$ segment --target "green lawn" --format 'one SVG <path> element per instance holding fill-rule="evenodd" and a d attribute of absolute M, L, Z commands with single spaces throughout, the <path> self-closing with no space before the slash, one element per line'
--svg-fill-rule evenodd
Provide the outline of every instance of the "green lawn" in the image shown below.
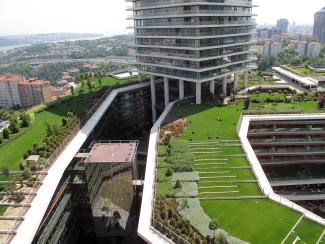
<path fill-rule="evenodd" d="M 240 103 L 226 106 L 204 105 L 179 106 L 175 108 L 177 115 L 184 117 L 189 121 L 189 125 L 180 138 L 189 141 L 191 151 L 195 156 L 195 163 L 194 170 L 199 172 L 200 180 L 198 184 L 199 190 L 199 198 L 220 197 L 257 196 L 261 195 L 260 190 L 257 183 L 238 183 L 230 181 L 243 180 L 257 180 L 250 169 L 234 169 L 230 167 L 249 166 L 245 156 L 239 156 L 244 153 L 241 147 L 229 147 L 223 146 L 221 140 L 238 140 L 236 129 L 240 114 L 244 105 Z M 201 205 L 208 216 L 212 219 L 217 218 L 220 223 L 220 227 L 228 232 L 233 236 L 252 243 L 280 243 L 285 237 L 300 217 L 301 214 L 267 199 L 262 199 L 246 200 L 201 200 Z M 298 102 L 293 105 L 304 110 L 309 110 L 316 111 L 316 102 Z M 309 231 L 312 238 L 319 238 L 320 234 L 318 230 L 324 228 L 316 223 L 315 226 L 306 232 L 302 230 L 303 235 L 309 236 Z M 231 193 L 222 193 L 230 191 L 240 191 Z M 206 141 L 202 144 L 198 144 L 199 141 Z M 225 186 L 236 186 L 232 188 L 228 188 Z M 279 104 L 278 106 L 285 106 L 285 104 Z M 206 154 L 202 154 L 202 152 L 210 152 Z M 228 178 L 224 176 L 233 176 Z"/>
<path fill-rule="evenodd" d="M 195 105 L 189 105 L 176 107 L 176 112 L 179 116 L 186 117 L 190 123 L 186 131 L 181 135 L 181 139 L 187 140 L 191 139 L 195 141 L 209 140 L 209 136 L 211 140 L 234 139 L 238 139 L 236 132 L 236 128 L 239 117 L 244 104 L 240 103 L 237 105 L 222 106 L 202 105 L 199 106 Z M 223 121 L 217 121 L 218 118 Z"/>
<path fill-rule="evenodd" d="M 310 243 L 317 243 L 317 242 L 324 230 L 324 227 L 318 224 L 307 219 L 303 219 L 299 224 L 294 230 L 285 242 L 286 244 L 293 243 L 298 236 L 301 240 L 297 242 L 297 244 L 301 244 L 305 243 L 309 244 Z"/>
<path fill-rule="evenodd" d="M 325 75 L 325 72 L 316 72 L 312 70 L 307 67 L 307 68 L 304 66 L 294 66 L 287 65 L 283 66 L 290 70 L 296 73 L 301 76 L 320 76 Z"/>
<path fill-rule="evenodd" d="M 210 218 L 217 218 L 220 223 L 220 228 L 224 229 L 232 235 L 237 237 L 245 241 L 256 244 L 273 243 L 280 243 L 300 217 L 300 214 L 273 202 L 268 200 L 260 200 L 237 200 L 225 201 L 221 200 L 215 201 L 202 201 L 201 205 Z"/>

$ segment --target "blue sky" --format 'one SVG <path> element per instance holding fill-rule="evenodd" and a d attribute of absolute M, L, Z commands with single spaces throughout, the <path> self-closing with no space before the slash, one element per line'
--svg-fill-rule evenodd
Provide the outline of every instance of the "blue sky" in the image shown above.
<path fill-rule="evenodd" d="M 126 7 L 131 4 L 121 0 L 24 0 L 0 0 L 0 35 L 24 34 L 33 33 L 68 32 L 80 33 L 84 32 L 101 33 L 105 33 L 110 35 L 131 32 L 125 28 L 129 24 L 125 19 L 130 13 L 126 12 Z M 276 23 L 276 19 L 283 17 L 288 18 L 291 22 L 295 21 L 298 24 L 313 24 L 313 14 L 325 5 L 325 0 L 312 0 L 308 1 L 298 0 L 253 0 L 253 3 L 260 7 L 253 9 L 258 16 L 256 17 L 258 24 L 271 23 Z"/>

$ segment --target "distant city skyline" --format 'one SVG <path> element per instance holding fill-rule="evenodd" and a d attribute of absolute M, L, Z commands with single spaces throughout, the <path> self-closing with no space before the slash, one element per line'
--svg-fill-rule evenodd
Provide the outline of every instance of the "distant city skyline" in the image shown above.
<path fill-rule="evenodd" d="M 125 10 L 132 3 L 127 3 L 123 0 L 94 0 L 90 1 L 84 0 L 58 0 L 54 1 L 46 0 L 0 0 L 0 36 L 8 35 L 52 33 L 58 32 L 81 33 L 97 33 L 109 35 L 130 33 L 132 30 L 126 28 L 131 22 L 126 20 L 127 16 L 132 13 Z M 253 4 L 259 6 L 253 10 L 258 16 L 256 17 L 257 23 L 261 25 L 266 24 L 276 25 L 277 19 L 283 18 L 287 18 L 291 23 L 294 22 L 298 25 L 303 24 L 313 25 L 314 13 L 321 9 L 325 4 L 324 0 L 314 0 L 309 2 L 293 0 L 253 0 Z"/>

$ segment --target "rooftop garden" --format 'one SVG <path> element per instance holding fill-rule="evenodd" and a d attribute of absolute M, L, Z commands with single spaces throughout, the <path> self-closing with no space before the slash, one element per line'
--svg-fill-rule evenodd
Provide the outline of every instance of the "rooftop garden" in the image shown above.
<path fill-rule="evenodd" d="M 301 243 L 315 243 L 320 238 L 325 227 L 303 218 L 301 214 L 267 199 L 261 192 L 254 175 L 242 149 L 236 133 L 237 124 L 241 113 L 246 106 L 242 101 L 225 106 L 215 104 L 195 105 L 182 105 L 176 106 L 170 115 L 166 125 L 161 129 L 156 187 L 157 195 L 154 218 L 158 222 L 167 227 L 184 240 L 190 243 L 241 243 L 245 242 L 254 243 L 291 243 L 299 236 Z M 257 104 L 272 108 L 272 104 L 277 103 L 277 107 L 283 107 L 290 110 L 294 107 L 309 112 L 318 111 L 316 101 L 303 102 L 295 101 L 290 102 L 287 108 L 286 94 L 272 94 L 266 93 L 252 95 L 248 109 L 256 109 L 255 105 L 251 100 L 258 100 Z M 161 207 L 162 200 L 165 207 Z"/>
<path fill-rule="evenodd" d="M 325 72 L 321 71 L 322 72 L 317 72 L 313 70 L 307 66 L 297 66 L 283 65 L 282 67 L 300 76 L 321 76 L 325 75 Z"/>
<path fill-rule="evenodd" d="M 46 105 L 40 105 L 27 110 L 18 110 L 20 111 L 6 110 L 0 111 L 0 117 L 10 121 L 11 126 L 0 134 L 0 187 L 1 191 L 9 193 L 10 197 L 6 196 L 5 198 L 11 201 L 14 194 L 12 192 L 17 187 L 21 188 L 25 186 L 29 187 L 33 186 L 37 178 L 37 172 L 43 169 L 48 159 L 55 151 L 74 131 L 78 130 L 81 121 L 91 107 L 96 103 L 109 87 L 116 85 L 134 81 L 135 77 L 128 79 L 117 79 L 113 77 L 94 77 L 88 76 L 79 81 L 79 85 L 68 94 L 58 100 Z M 40 155 L 41 157 L 36 164 L 25 161 L 31 155 Z M 7 208 L 3 206 L 0 210 L 1 215 Z M 15 202 L 20 202 L 24 200 L 24 196 L 22 196 Z M 9 180 L 13 184 L 7 184 Z M 1 199 L 5 196 L 2 195 Z"/>

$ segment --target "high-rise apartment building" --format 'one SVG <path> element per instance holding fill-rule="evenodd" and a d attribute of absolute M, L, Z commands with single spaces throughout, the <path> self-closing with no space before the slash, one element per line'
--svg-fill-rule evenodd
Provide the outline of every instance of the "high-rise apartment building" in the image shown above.
<path fill-rule="evenodd" d="M 7 75 L 3 75 L 5 76 L 0 76 L 0 107 L 3 108 L 10 108 L 14 107 L 21 106 L 21 102 L 20 97 L 18 90 L 18 84 L 23 81 L 23 77 L 19 76 Z"/>
<path fill-rule="evenodd" d="M 20 94 L 21 106 L 24 107 L 30 107 L 34 106 L 38 104 L 45 104 L 51 101 L 51 91 L 50 82 L 45 80 L 38 80 L 33 79 L 29 80 L 24 80 L 18 84 L 19 94 Z"/>
<path fill-rule="evenodd" d="M 314 15 L 314 23 L 313 36 L 317 38 L 320 43 L 325 44 L 325 7 L 324 7 Z"/>
<path fill-rule="evenodd" d="M 268 42 L 265 42 L 263 53 L 266 56 L 276 56 L 280 53 L 282 52 L 282 44 L 278 42 L 270 41 L 266 41 Z"/>
<path fill-rule="evenodd" d="M 0 108 L 26 107 L 30 107 L 39 104 L 45 104 L 51 101 L 51 89 L 49 81 L 41 80 L 25 80 L 23 77 L 14 75 L 5 75 L 0 77 Z"/>
<path fill-rule="evenodd" d="M 253 30 L 255 23 L 252 18 L 252 0 L 202 0 L 198 1 L 186 0 L 125 0 L 134 4 L 131 8 L 133 16 L 129 18 L 134 20 L 136 56 L 137 67 L 140 74 L 151 75 L 152 90 L 155 91 L 155 78 L 164 77 L 165 97 L 165 105 L 169 103 L 169 82 L 179 82 L 179 94 L 182 99 L 184 95 L 184 87 L 189 83 L 195 83 L 196 95 L 196 103 L 201 104 L 201 84 L 210 81 L 210 91 L 214 93 L 215 82 L 230 75 L 250 70 L 249 64 L 253 61 L 249 53 Z M 155 97 L 153 93 L 153 107 L 155 107 Z"/>
<path fill-rule="evenodd" d="M 286 19 L 282 18 L 278 20 L 277 21 L 277 29 L 281 31 L 283 33 L 287 33 L 288 31 L 289 21 Z"/>
<path fill-rule="evenodd" d="M 304 56 L 317 57 L 320 55 L 321 49 L 321 44 L 317 42 L 307 42 L 303 41 L 305 42 L 299 42 L 297 47 L 298 55 L 300 56 Z"/>
<path fill-rule="evenodd" d="M 321 49 L 321 44 L 317 42 L 309 42 L 307 48 L 306 55 L 312 57 L 318 57 L 320 55 Z"/>

